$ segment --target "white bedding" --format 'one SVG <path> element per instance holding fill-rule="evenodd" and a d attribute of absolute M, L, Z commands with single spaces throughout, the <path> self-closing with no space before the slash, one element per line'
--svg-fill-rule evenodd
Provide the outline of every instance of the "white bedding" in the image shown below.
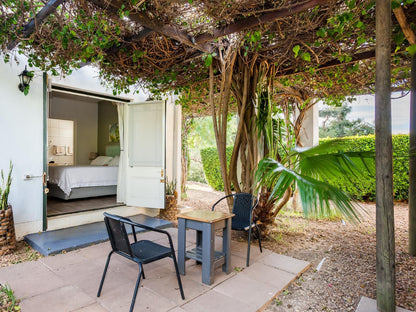
<path fill-rule="evenodd" d="M 58 185 L 66 195 L 70 195 L 72 188 L 96 186 L 104 186 L 117 185 L 118 167 L 114 166 L 49 166 L 49 182 Z"/>

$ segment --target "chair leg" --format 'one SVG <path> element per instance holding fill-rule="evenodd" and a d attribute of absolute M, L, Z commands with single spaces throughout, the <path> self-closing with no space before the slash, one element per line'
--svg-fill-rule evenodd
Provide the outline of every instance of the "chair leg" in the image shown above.
<path fill-rule="evenodd" d="M 261 238 L 260 230 L 259 229 L 257 224 L 255 224 L 255 226 L 257 230 L 259 244 L 260 252 L 262 253 Z"/>
<path fill-rule="evenodd" d="M 107 259 L 103 274 L 100 284 L 99 289 L 97 293 L 97 297 L 100 297 L 101 292 L 103 285 L 106 274 L 110 260 L 111 256 L 113 253 L 113 251 L 111 251 L 108 256 Z"/>
<path fill-rule="evenodd" d="M 180 289 L 181 296 L 184 301 L 185 298 L 183 288 L 179 272 L 178 265 L 176 259 L 176 257 L 174 252 L 173 250 L 171 257 L 173 260 L 175 268 L 177 278 L 179 287 Z"/>
<path fill-rule="evenodd" d="M 247 257 L 246 264 L 247 268 L 249 266 L 250 252 L 251 235 L 251 225 L 249 228 L 248 238 L 248 242 Z"/>
<path fill-rule="evenodd" d="M 145 279 L 144 269 L 142 267 L 142 278 Z"/>
<path fill-rule="evenodd" d="M 141 278 L 143 274 L 143 268 L 141 263 L 138 263 L 139 267 L 139 272 L 137 280 L 134 291 L 130 308 L 129 312 L 133 312 L 134 307 L 136 299 L 139 286 Z"/>

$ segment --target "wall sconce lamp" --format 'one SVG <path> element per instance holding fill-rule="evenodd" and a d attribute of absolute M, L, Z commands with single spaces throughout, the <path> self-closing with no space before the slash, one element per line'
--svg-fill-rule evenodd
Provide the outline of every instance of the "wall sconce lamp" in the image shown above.
<path fill-rule="evenodd" d="M 20 85 L 19 83 L 18 87 L 20 91 L 25 93 L 26 95 L 28 92 L 28 88 L 31 81 L 33 77 L 33 73 L 27 70 L 27 66 L 25 66 L 25 69 L 18 75 L 20 80 Z"/>

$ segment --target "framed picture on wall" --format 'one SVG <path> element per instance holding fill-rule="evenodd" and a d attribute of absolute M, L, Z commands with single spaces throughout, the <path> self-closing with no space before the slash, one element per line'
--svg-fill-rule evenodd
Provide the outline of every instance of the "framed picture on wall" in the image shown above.
<path fill-rule="evenodd" d="M 119 128 L 118 123 L 114 123 L 109 125 L 109 142 L 112 143 L 116 143 L 120 142 L 119 133 Z"/>

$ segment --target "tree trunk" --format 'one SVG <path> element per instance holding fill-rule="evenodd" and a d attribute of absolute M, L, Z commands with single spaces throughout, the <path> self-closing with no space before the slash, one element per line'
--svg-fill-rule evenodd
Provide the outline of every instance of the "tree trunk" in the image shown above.
<path fill-rule="evenodd" d="M 226 195 L 231 194 L 231 183 L 227 167 L 226 150 L 227 125 L 228 109 L 231 91 L 232 76 L 236 58 L 236 52 L 229 50 L 223 53 L 226 55 L 220 55 L 220 63 L 222 76 L 221 79 L 219 96 L 216 102 L 214 98 L 214 83 L 213 64 L 210 65 L 209 73 L 210 75 L 209 86 L 210 84 L 209 100 L 212 114 L 214 131 L 215 135 L 222 177 L 224 185 L 224 191 Z M 231 210 L 232 204 L 232 199 L 231 197 L 226 200 Z M 227 59 L 223 59 L 224 56 Z"/>
<path fill-rule="evenodd" d="M 415 157 L 416 149 L 416 54 L 412 56 L 411 79 L 411 91 L 410 114 L 409 148 L 410 157 L 409 160 L 409 227 L 409 254 L 415 256 L 416 254 L 416 155 Z"/>
<path fill-rule="evenodd" d="M 391 4 L 390 0 L 376 0 L 376 95 L 375 100 L 376 156 L 376 260 L 377 282 L 377 309 L 381 312 L 390 312 L 395 311 L 395 248 L 394 225 L 393 189 L 392 172 L 392 148 L 391 125 L 391 75 L 390 71 L 391 39 Z"/>

